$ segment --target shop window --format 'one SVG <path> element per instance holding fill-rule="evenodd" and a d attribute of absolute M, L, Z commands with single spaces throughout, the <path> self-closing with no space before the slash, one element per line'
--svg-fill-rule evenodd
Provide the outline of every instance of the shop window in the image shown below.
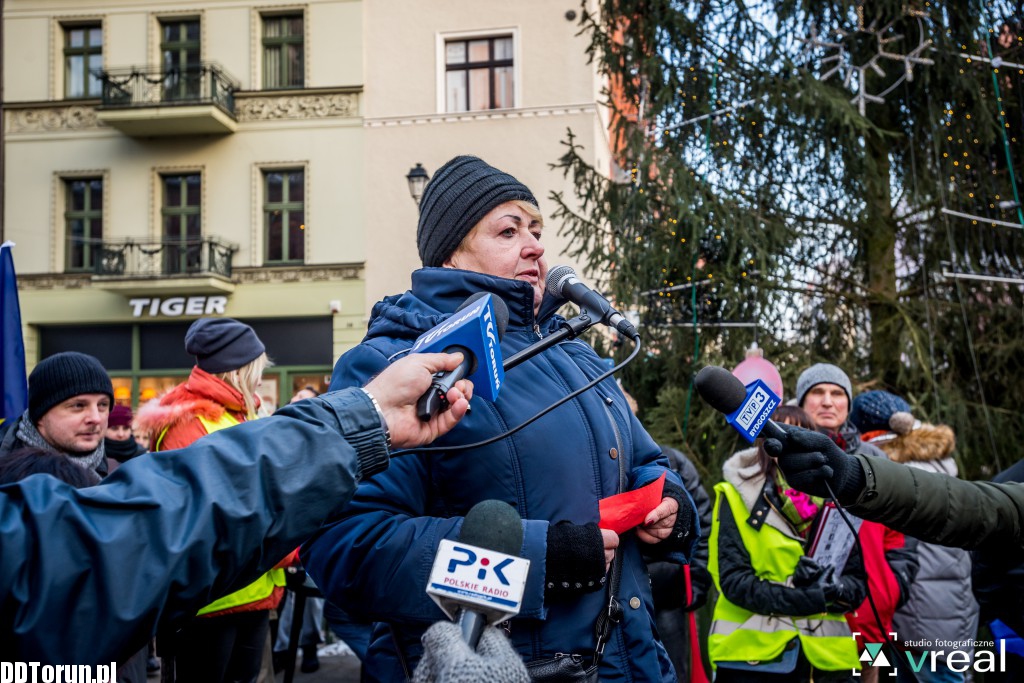
<path fill-rule="evenodd" d="M 458 112 L 510 108 L 514 107 L 513 39 L 511 35 L 479 38 L 446 40 L 445 45 L 445 76 L 446 112 Z"/>
<path fill-rule="evenodd" d="M 164 274 L 176 274 L 196 272 L 200 269 L 202 244 L 201 213 L 201 175 L 197 173 L 182 175 L 165 175 L 161 177 L 163 187 L 161 212 L 164 256 L 163 260 Z"/>
<path fill-rule="evenodd" d="M 268 89 L 302 88 L 304 84 L 304 23 L 303 14 L 295 14 L 262 16 L 263 28 L 262 39 L 263 51 L 263 88 Z"/>
<path fill-rule="evenodd" d="M 269 170 L 264 172 L 264 180 L 265 260 L 267 264 L 303 263 L 305 254 L 304 170 Z"/>
<path fill-rule="evenodd" d="M 66 99 L 99 98 L 102 90 L 100 80 L 96 74 L 102 69 L 102 26 L 98 23 L 92 24 L 80 24 L 64 26 L 64 92 Z"/>
<path fill-rule="evenodd" d="M 90 272 L 95 269 L 102 244 L 103 230 L 103 182 L 101 178 L 75 178 L 65 180 L 65 267 L 68 272 Z"/>

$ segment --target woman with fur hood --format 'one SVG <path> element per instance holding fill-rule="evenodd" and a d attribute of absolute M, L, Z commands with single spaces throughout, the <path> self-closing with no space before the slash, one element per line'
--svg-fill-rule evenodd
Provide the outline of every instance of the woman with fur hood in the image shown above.
<path fill-rule="evenodd" d="M 191 325 L 185 336 L 185 350 L 197 360 L 187 380 L 141 408 L 136 422 L 141 430 L 150 434 L 153 452 L 183 448 L 208 434 L 255 418 L 259 402 L 256 392 L 264 370 L 269 364 L 264 345 L 250 326 L 229 318 L 200 318 Z M 174 635 L 160 635 L 161 648 L 173 654 L 177 680 L 204 683 L 219 683 L 223 681 L 255 682 L 258 676 L 269 629 L 269 610 L 275 608 L 283 596 L 284 574 L 282 569 L 276 568 L 260 577 L 257 581 L 206 606 Z"/>
<path fill-rule="evenodd" d="M 919 647 L 906 645 L 915 642 L 933 643 L 937 640 L 970 641 L 976 637 L 979 610 L 971 591 L 971 557 L 965 550 L 920 542 L 916 546 L 920 569 L 910 588 L 908 598 L 896 612 L 893 621 L 894 629 L 906 648 L 918 656 L 923 651 L 937 649 L 926 645 Z M 886 391 L 868 391 L 854 398 L 849 420 L 860 430 L 862 440 L 877 446 L 892 460 L 918 469 L 958 477 L 958 469 L 952 454 L 955 447 L 955 435 L 949 426 L 923 423 L 913 417 L 909 404 L 902 398 Z M 964 674 L 952 671 L 943 660 L 939 660 L 935 673 L 925 667 L 915 675 L 917 681 L 965 681 Z M 973 648 L 966 647 L 961 649 L 973 657 Z"/>

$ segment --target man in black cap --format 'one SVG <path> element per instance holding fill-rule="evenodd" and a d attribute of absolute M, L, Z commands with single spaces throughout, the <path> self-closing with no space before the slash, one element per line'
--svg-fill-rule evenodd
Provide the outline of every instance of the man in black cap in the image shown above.
<path fill-rule="evenodd" d="M 29 377 L 28 408 L 19 418 L 0 426 L 0 458 L 19 448 L 34 447 L 66 455 L 76 464 L 92 470 L 102 477 L 107 475 L 107 464 L 104 449 L 104 438 L 110 409 L 113 404 L 113 387 L 110 379 L 100 362 L 90 355 L 74 352 L 64 352 L 46 358 L 35 367 Z"/>

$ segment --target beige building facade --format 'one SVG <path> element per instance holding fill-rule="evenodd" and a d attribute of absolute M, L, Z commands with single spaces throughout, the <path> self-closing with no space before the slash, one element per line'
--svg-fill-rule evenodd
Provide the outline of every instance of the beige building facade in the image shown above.
<path fill-rule="evenodd" d="M 598 82 L 568 4 L 455 0 L 312 0 L 302 3 L 263 3 L 234 0 L 151 2 L 125 0 L 7 0 L 4 5 L 4 239 L 14 241 L 28 363 L 64 349 L 98 355 L 115 378 L 118 402 L 137 405 L 181 379 L 192 365 L 183 348 L 184 330 L 199 315 L 228 315 L 253 324 L 277 364 L 267 375 L 263 394 L 270 409 L 304 385 L 325 388 L 334 359 L 361 339 L 373 302 L 408 287 L 410 272 L 419 266 L 415 240 L 417 210 L 405 177 L 417 162 L 429 172 L 460 152 L 475 154 L 514 174 L 533 189 L 547 215 L 553 208 L 549 193 L 570 191 L 568 182 L 551 169 L 570 127 L 602 166 L 610 166 Z M 559 263 L 562 246 L 553 223 L 547 231 L 549 263 Z"/>

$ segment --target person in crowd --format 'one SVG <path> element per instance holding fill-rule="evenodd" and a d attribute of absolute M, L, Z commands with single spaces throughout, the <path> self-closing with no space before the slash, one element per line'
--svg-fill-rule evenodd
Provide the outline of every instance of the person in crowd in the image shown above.
<path fill-rule="evenodd" d="M 197 359 L 188 380 L 143 406 L 139 412 L 138 423 L 142 429 L 155 436 L 154 452 L 182 448 L 211 433 L 255 418 L 259 401 L 256 391 L 269 361 L 263 344 L 251 327 L 232 318 L 199 318 L 189 327 L 185 337 L 186 352 Z M 285 579 L 283 568 L 276 567 L 253 583 L 220 598 L 199 610 L 196 617 L 174 634 L 161 634 L 159 645 L 173 654 L 177 680 L 190 682 L 254 681 L 258 674 L 269 632 L 269 614 L 279 603 L 284 591 Z"/>
<path fill-rule="evenodd" d="M 121 405 L 114 405 L 109 413 L 106 434 L 104 440 L 104 448 L 108 461 L 108 469 L 111 473 L 120 465 L 137 456 L 145 453 L 147 449 L 137 442 L 132 432 L 133 413 L 130 407 Z"/>
<path fill-rule="evenodd" d="M 709 653 L 719 683 L 744 682 L 852 681 L 851 672 L 860 667 L 857 649 L 844 615 L 861 602 L 867 592 L 861 549 L 854 545 L 844 566 L 822 566 L 808 556 L 815 529 L 823 513 L 823 500 L 792 489 L 760 443 L 735 453 L 723 466 L 724 481 L 716 486 L 715 512 L 711 531 L 709 568 L 720 593 L 708 641 Z M 811 429 L 810 417 L 801 408 L 783 405 L 777 409 L 773 419 Z"/>
<path fill-rule="evenodd" d="M 875 522 L 861 524 L 859 534 L 871 602 L 866 599 L 847 616 L 862 648 L 865 642 L 878 643 L 887 642 L 896 610 L 906 599 L 917 569 L 917 559 L 913 539 L 907 540 L 904 535 Z M 796 403 L 806 410 L 815 428 L 828 436 L 847 452 L 864 454 L 874 457 L 885 457 L 885 453 L 875 446 L 862 441 L 859 429 L 848 419 L 853 395 L 852 384 L 847 374 L 835 365 L 820 363 L 808 368 L 798 377 Z M 863 683 L 876 683 L 880 671 L 871 666 L 864 666 L 862 673 Z"/>
<path fill-rule="evenodd" d="M 670 468 L 679 475 L 696 508 L 701 531 L 701 538 L 694 548 L 689 564 L 661 560 L 649 561 L 647 565 L 651 580 L 656 626 L 675 669 L 678 682 L 683 683 L 691 680 L 691 671 L 699 667 L 692 663 L 701 659 L 701 651 L 691 645 L 698 645 L 696 616 L 694 612 L 705 604 L 711 584 L 711 577 L 707 570 L 708 556 L 708 539 L 711 527 L 711 499 L 701 483 L 699 474 L 691 459 L 675 448 L 659 444 L 663 454 L 668 458 Z M 638 415 L 639 406 L 631 393 L 622 391 L 634 415 Z"/>
<path fill-rule="evenodd" d="M 461 354 L 417 354 L 395 362 L 361 389 L 344 390 L 290 406 L 271 417 L 215 433 L 182 450 L 131 460 L 100 485 L 78 490 L 52 477 L 30 476 L 0 488 L 0 661 L 57 664 L 104 664 L 121 659 L 142 647 L 159 622 L 170 623 L 193 616 L 205 603 L 255 579 L 346 506 L 358 482 L 385 469 L 389 463 L 389 448 L 413 447 L 432 442 L 450 430 L 466 413 L 473 385 L 464 379 L 448 392 L 449 409 L 424 422 L 417 418 L 416 403 L 437 372 L 453 370 L 462 360 Z"/>
<path fill-rule="evenodd" d="M 498 436 L 604 372 L 603 360 L 580 339 L 560 343 L 507 372 L 497 401 L 480 401 L 458 429 L 438 442 L 439 451 L 413 454 L 394 462 L 388 472 L 360 486 L 350 508 L 303 547 L 303 563 L 327 598 L 358 618 L 377 622 L 363 668 L 366 680 L 401 681 L 413 671 L 423 652 L 420 638 L 428 626 L 446 617 L 423 590 L 440 539 L 457 539 L 464 516 L 477 502 L 494 498 L 515 506 L 525 521 L 522 554 L 532 562 L 519 615 L 510 622 L 511 641 L 521 657 L 535 668 L 561 669 L 557 676 L 597 676 L 604 680 L 675 681 L 673 669 L 653 624 L 653 607 L 643 554 L 685 562 L 699 535 L 693 504 L 657 446 L 634 417 L 613 378 L 604 381 L 509 438 L 466 452 L 445 449 Z M 565 303 L 545 294 L 546 263 L 541 238 L 543 222 L 534 194 L 518 180 L 473 156 L 459 156 L 444 164 L 431 179 L 421 199 L 417 241 L 423 267 L 412 274 L 412 290 L 375 304 L 365 341 L 342 356 L 334 368 L 331 389 L 359 385 L 408 350 L 418 336 L 447 318 L 473 293 L 489 292 L 506 302 L 510 318 L 501 343 L 503 357 L 521 350 L 556 329 L 560 319 L 554 312 Z M 663 499 L 636 528 L 621 536 L 598 527 L 600 499 L 656 482 L 666 474 Z M 623 607 L 620 622 L 608 622 L 608 641 L 595 635 L 598 616 L 609 613 L 610 596 Z"/>
<path fill-rule="evenodd" d="M 19 418 L 0 424 L 0 457 L 26 447 L 37 448 L 66 455 L 75 464 L 91 470 L 101 477 L 107 476 L 108 469 L 104 440 L 109 412 L 113 403 L 113 385 L 102 364 L 95 357 L 75 352 L 63 352 L 43 359 L 33 369 L 28 378 L 28 408 Z"/>
<path fill-rule="evenodd" d="M 989 628 L 995 638 L 1007 639 L 1007 670 L 1002 672 L 989 672 L 985 674 L 985 683 L 1024 683 L 1024 653 L 1021 648 L 1024 643 L 1024 547 L 1008 547 L 1004 544 L 990 544 L 973 552 L 972 587 L 980 609 L 980 618 Z M 995 477 L 993 482 L 1006 483 L 1013 482 L 1018 484 L 1024 481 L 1024 460 L 1020 460 Z M 1011 647 L 1014 640 L 1018 647 Z"/>
<path fill-rule="evenodd" d="M 894 615 L 893 627 L 905 648 L 908 641 L 931 642 L 940 639 L 962 643 L 972 641 L 977 635 L 978 606 L 971 594 L 971 558 L 965 550 L 923 542 L 914 544 L 919 567 L 914 581 L 910 584 L 908 597 Z M 913 417 L 910 406 L 903 398 L 886 391 L 875 390 L 859 394 L 853 402 L 849 420 L 860 430 L 862 440 L 877 446 L 892 460 L 912 467 L 956 477 L 958 472 L 952 453 L 955 447 L 955 435 L 949 426 L 922 423 Z M 914 680 L 920 683 L 938 681 L 954 683 L 965 681 L 964 673 L 948 666 L 944 654 L 934 666 L 916 673 Z M 967 646 L 957 649 L 970 655 L 974 649 Z M 917 648 L 916 656 L 930 648 Z"/>
<path fill-rule="evenodd" d="M 300 635 L 300 646 L 302 650 L 302 662 L 299 669 L 304 673 L 316 672 L 320 666 L 317 649 L 318 644 L 322 641 L 320 630 L 324 611 L 324 601 L 322 597 L 301 597 L 305 600 Z M 273 666 L 275 673 L 284 668 L 284 658 L 291 642 L 291 632 L 296 599 L 300 599 L 293 590 L 288 590 L 278 608 L 278 619 L 277 632 L 273 647 Z M 313 387 L 307 385 L 296 392 L 290 400 L 289 404 L 319 396 L 319 392 Z M 303 570 L 301 576 L 306 576 Z"/>

